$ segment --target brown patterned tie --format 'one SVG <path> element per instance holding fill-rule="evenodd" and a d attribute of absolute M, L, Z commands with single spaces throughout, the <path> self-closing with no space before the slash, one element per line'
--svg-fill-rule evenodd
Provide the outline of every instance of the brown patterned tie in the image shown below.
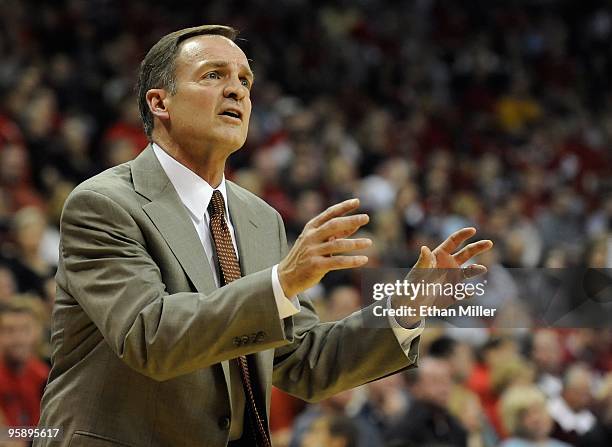
<path fill-rule="evenodd" d="M 220 268 L 221 280 L 221 284 L 224 285 L 242 277 L 239 263 L 234 248 L 230 232 L 225 219 L 225 206 L 223 196 L 219 190 L 214 190 L 208 209 L 210 217 L 210 228 L 214 242 Z M 248 413 L 256 432 L 254 435 L 258 445 L 265 447 L 272 447 L 264 420 L 258 408 L 253 388 L 249 367 L 246 356 L 242 356 L 235 360 L 238 361 L 241 378 L 248 404 Z"/>

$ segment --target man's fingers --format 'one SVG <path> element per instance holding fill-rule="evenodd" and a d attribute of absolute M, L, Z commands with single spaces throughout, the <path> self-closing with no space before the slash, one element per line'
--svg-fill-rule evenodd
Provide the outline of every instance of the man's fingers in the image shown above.
<path fill-rule="evenodd" d="M 319 245 L 313 250 L 313 254 L 325 256 L 326 255 L 330 255 L 364 249 L 369 247 L 372 245 L 372 241 L 367 238 L 358 238 L 356 239 L 334 239 Z"/>
<path fill-rule="evenodd" d="M 472 227 L 468 227 L 459 230 L 451 234 L 438 248 L 443 250 L 448 253 L 452 253 L 464 242 L 471 237 L 476 233 L 476 229 Z"/>
<path fill-rule="evenodd" d="M 336 217 L 342 216 L 347 213 L 359 207 L 359 199 L 350 199 L 331 206 L 321 213 L 309 221 L 307 225 L 313 228 L 317 228 L 332 219 Z"/>
<path fill-rule="evenodd" d="M 477 264 L 471 264 L 467 266 L 462 268 L 453 268 L 444 270 L 445 274 L 445 281 L 456 284 L 483 274 L 487 272 L 487 268 L 483 265 Z"/>
<path fill-rule="evenodd" d="M 347 238 L 351 236 L 355 233 L 360 229 L 360 227 L 356 227 L 345 231 L 338 233 L 329 238 L 330 240 L 333 239 L 338 239 Z"/>
<path fill-rule="evenodd" d="M 482 240 L 477 242 L 471 243 L 452 256 L 459 266 L 464 263 L 473 257 L 478 255 L 492 248 L 493 244 L 492 240 Z"/>
<path fill-rule="evenodd" d="M 337 217 L 328 221 L 315 230 L 317 241 L 326 241 L 333 236 L 338 239 L 339 235 L 350 234 L 354 233 L 359 228 L 369 222 L 369 218 L 367 214 L 357 214 L 357 215 Z"/>
<path fill-rule="evenodd" d="M 368 261 L 368 257 L 361 255 L 357 256 L 343 255 L 338 256 L 326 257 L 320 257 L 317 262 L 318 266 L 323 270 L 327 271 L 345 269 L 354 268 L 359 267 L 365 265 Z"/>
<path fill-rule="evenodd" d="M 477 264 L 472 264 L 462 269 L 464 270 L 463 271 L 463 275 L 464 275 L 466 279 L 472 278 L 483 274 L 487 272 L 487 268 L 483 265 Z"/>
<path fill-rule="evenodd" d="M 436 270 L 436 260 L 435 256 L 427 246 L 422 246 L 419 257 L 414 266 L 409 273 L 408 277 L 411 282 L 418 282 L 423 281 L 428 283 L 431 282 L 436 282 L 441 271 Z"/>
<path fill-rule="evenodd" d="M 422 246 L 419 257 L 413 268 L 435 268 L 435 257 L 431 251 L 427 246 Z"/>

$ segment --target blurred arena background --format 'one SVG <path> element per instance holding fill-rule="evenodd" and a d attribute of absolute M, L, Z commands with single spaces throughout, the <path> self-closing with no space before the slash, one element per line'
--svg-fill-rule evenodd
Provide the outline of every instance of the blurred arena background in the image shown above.
<path fill-rule="evenodd" d="M 368 230 L 376 243 L 370 254 L 372 266 L 411 267 L 421 245 L 434 246 L 459 226 L 473 225 L 497 247 L 483 262 L 498 269 L 546 267 L 612 267 L 612 5 L 606 1 L 518 0 L 501 2 L 429 0 L 406 1 L 374 0 L 197 1 L 167 2 L 92 0 L 0 0 L 0 423 L 5 426 L 36 425 L 50 355 L 48 343 L 58 251 L 58 222 L 64 198 L 76 184 L 108 167 L 130 160 L 146 146 L 133 90 L 138 63 L 154 42 L 171 30 L 206 23 L 225 23 L 241 30 L 240 45 L 251 59 L 256 76 L 250 132 L 246 146 L 231 158 L 227 176 L 265 199 L 283 215 L 290 238 L 296 238 L 306 221 L 332 203 L 357 195 L 372 218 Z M 530 330 L 425 330 L 418 371 L 390 377 L 311 406 L 274 390 L 271 423 L 275 446 L 307 447 L 434 446 L 522 446 L 549 436 L 577 446 L 608 446 L 612 435 L 612 330 L 585 328 L 556 330 L 537 328 Z M 337 319 L 357 309 L 360 303 L 358 274 L 331 274 L 310 294 L 324 320 Z M 540 445 L 559 445 L 549 439 Z"/>

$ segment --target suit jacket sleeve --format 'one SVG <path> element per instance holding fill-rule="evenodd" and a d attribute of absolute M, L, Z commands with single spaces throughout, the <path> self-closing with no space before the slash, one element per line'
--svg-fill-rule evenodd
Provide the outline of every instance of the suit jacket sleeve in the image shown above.
<path fill-rule="evenodd" d="M 310 301 L 300 295 L 301 312 L 284 321 L 292 343 L 276 349 L 274 365 L 273 384 L 288 393 L 310 402 L 321 400 L 337 393 L 403 370 L 416 366 L 420 336 L 412 341 L 408 354 L 404 352 L 391 328 L 380 328 L 380 323 L 368 322 L 373 313 L 367 308 L 336 322 L 321 323 L 318 318 Z M 282 250 L 281 259 L 286 254 L 287 248 L 286 236 L 282 219 L 278 215 Z"/>
<path fill-rule="evenodd" d="M 61 259 L 57 278 L 59 287 L 73 297 L 102 334 L 105 340 L 118 357 L 135 370 L 157 380 L 166 380 L 229 359 L 286 344 L 285 332 L 275 304 L 271 281 L 271 268 L 246 276 L 207 295 L 199 293 L 167 293 L 159 268 L 149 253 L 141 230 L 128 211 L 107 195 L 91 190 L 78 189 L 69 196 L 65 205 L 61 222 Z M 236 343 L 236 337 L 252 334 L 250 343 Z"/>

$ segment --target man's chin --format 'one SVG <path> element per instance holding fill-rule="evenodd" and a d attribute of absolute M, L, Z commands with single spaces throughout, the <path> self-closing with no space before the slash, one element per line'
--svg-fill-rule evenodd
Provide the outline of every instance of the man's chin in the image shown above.
<path fill-rule="evenodd" d="M 217 145 L 215 151 L 219 153 L 224 153 L 228 156 L 239 150 L 243 147 L 244 143 L 245 142 L 236 141 L 238 142 L 232 142 L 224 141 Z"/>
<path fill-rule="evenodd" d="M 212 135 L 209 133 L 199 134 L 192 134 L 188 140 L 179 142 L 179 146 L 190 147 L 198 153 L 202 152 L 207 153 L 225 154 L 228 156 L 242 148 L 245 143 L 246 137 L 242 133 L 238 134 L 224 133 L 220 135 Z"/>
<path fill-rule="evenodd" d="M 219 150 L 224 152 L 228 154 L 228 155 L 233 153 L 237 151 L 243 147 L 247 138 L 241 137 L 220 138 L 218 141 L 219 144 L 217 146 Z"/>

